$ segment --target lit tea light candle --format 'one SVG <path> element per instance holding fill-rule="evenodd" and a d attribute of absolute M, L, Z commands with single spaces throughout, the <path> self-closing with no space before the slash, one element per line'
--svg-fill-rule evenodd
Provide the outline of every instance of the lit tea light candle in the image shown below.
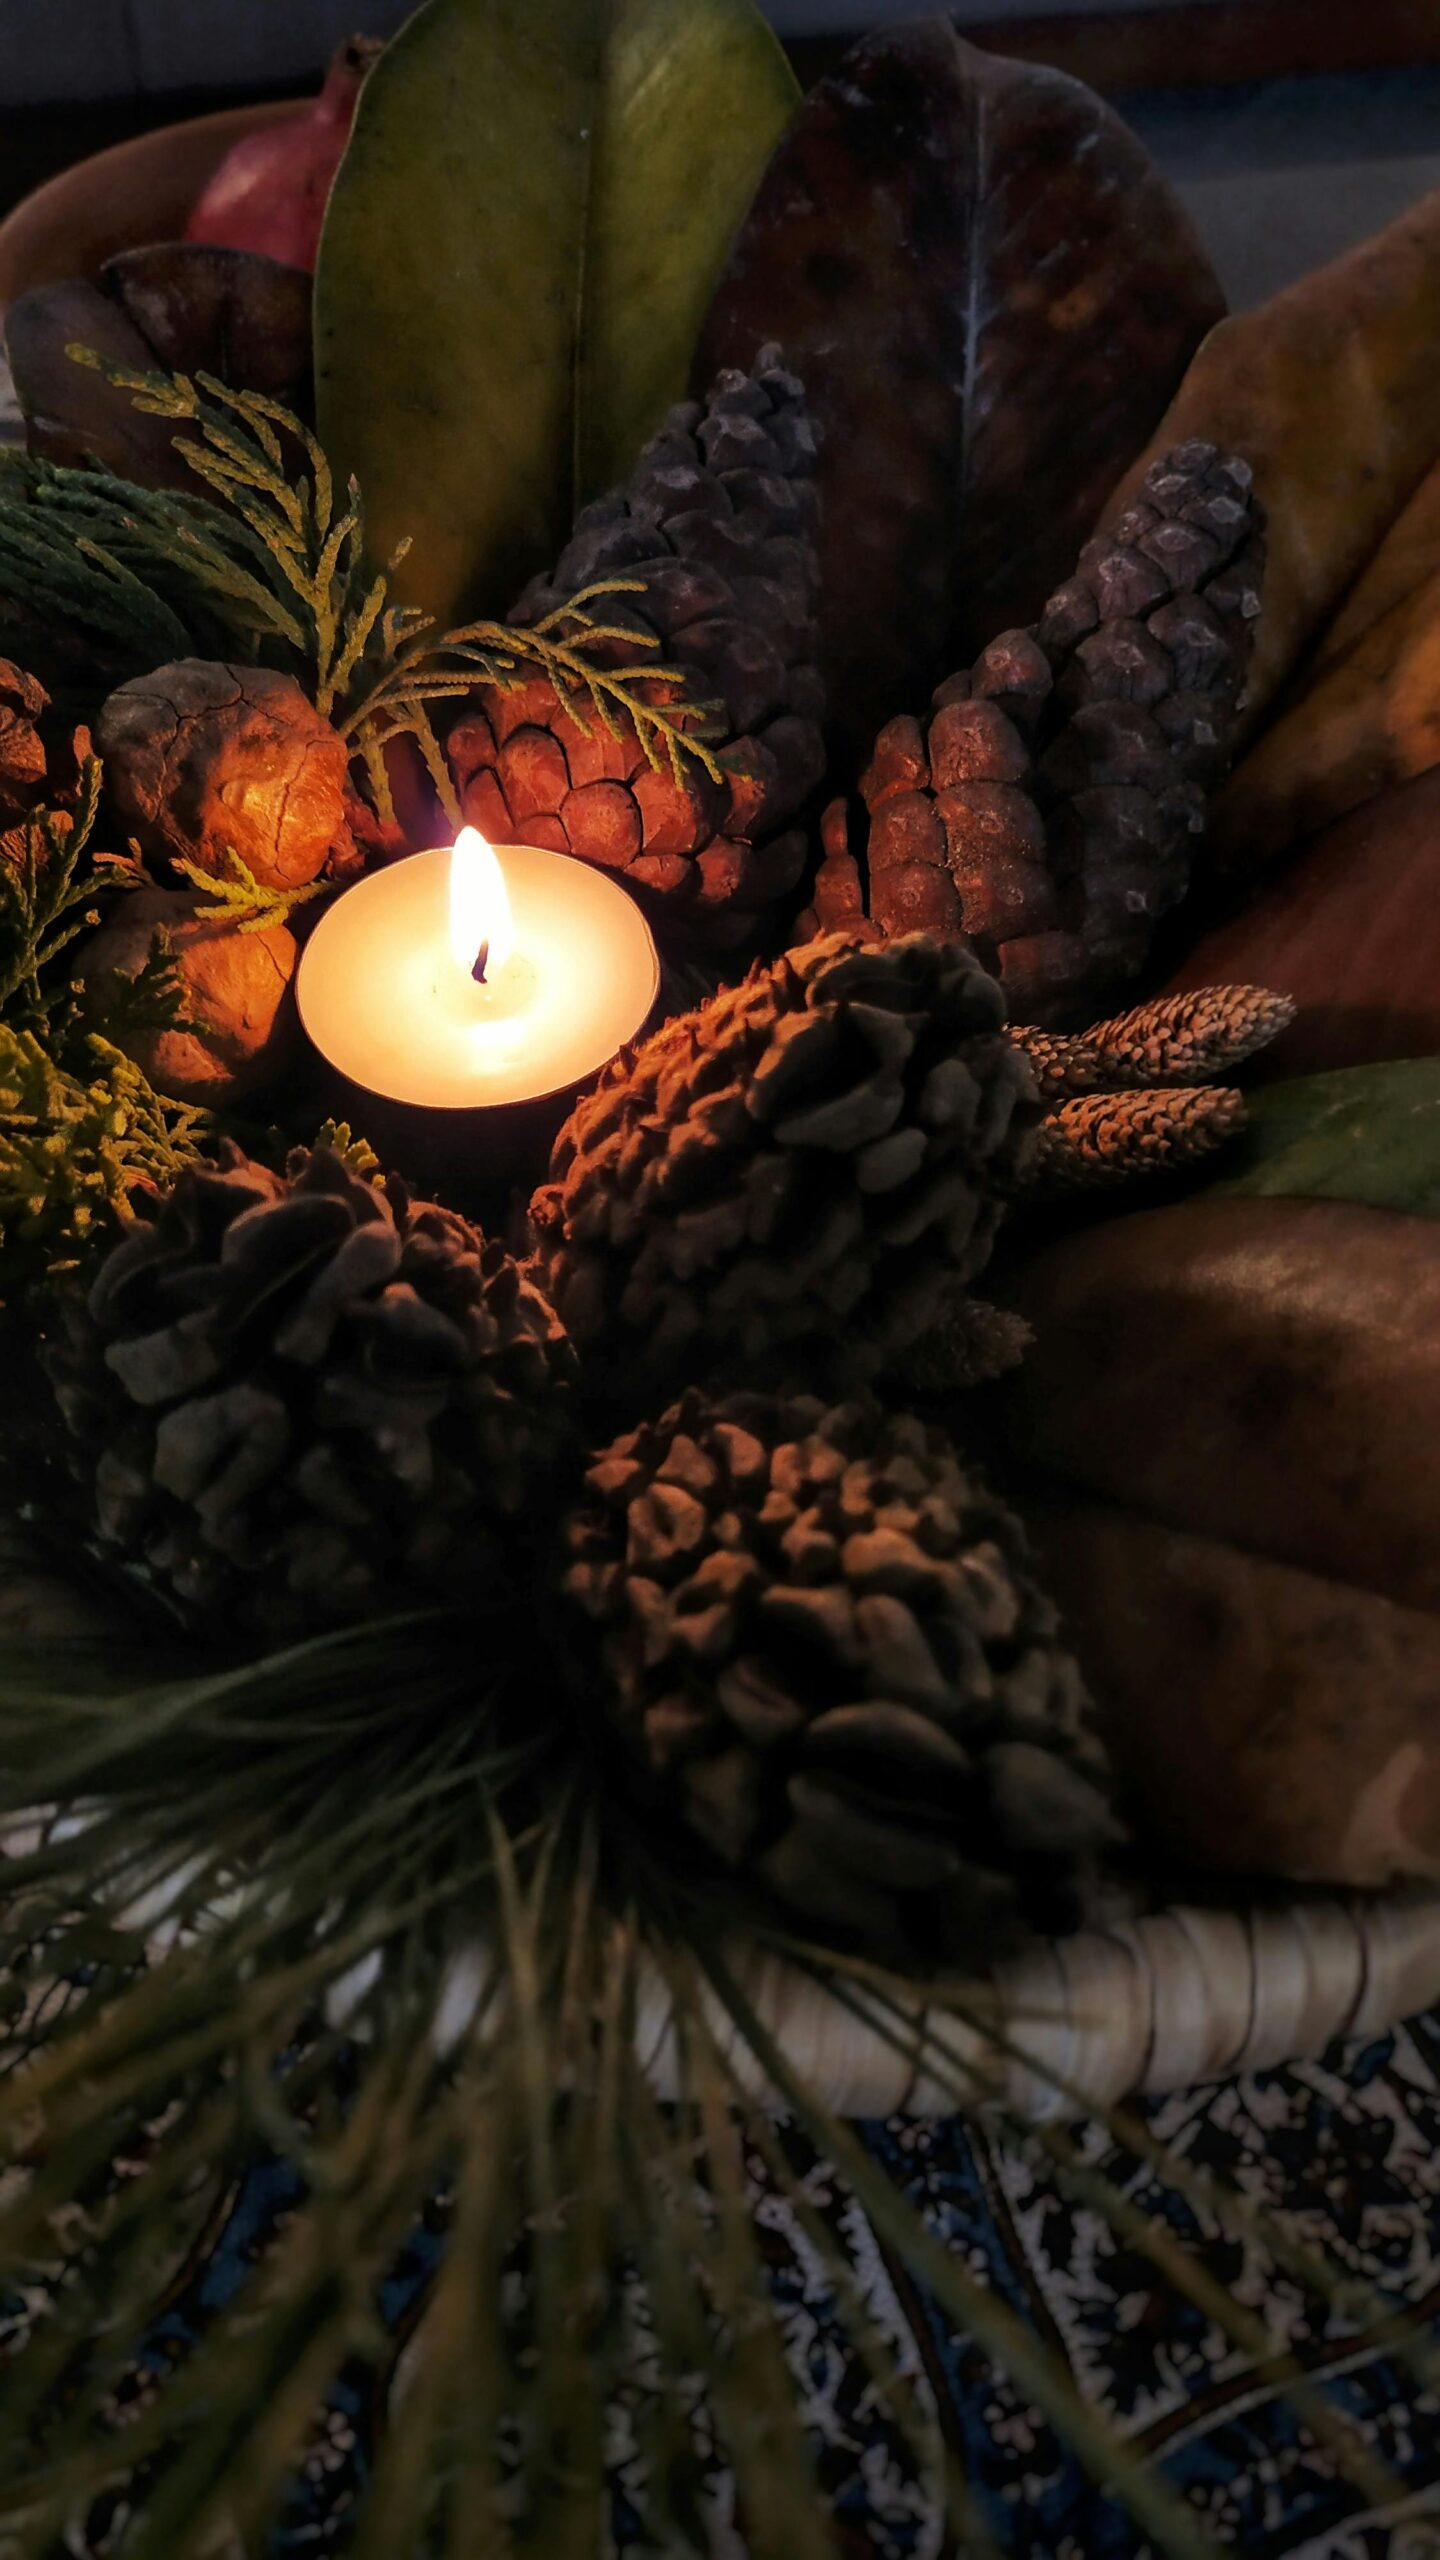
<path fill-rule="evenodd" d="M 644 1025 L 658 992 L 659 965 L 648 923 L 629 894 L 605 873 L 546 849 L 516 844 L 498 852 L 468 826 L 452 848 L 423 852 L 368 875 L 338 899 L 320 920 L 306 946 L 295 985 L 300 1016 L 308 1037 L 337 1074 L 362 1094 L 426 1114 L 508 1110 L 568 1094 L 590 1080 Z"/>

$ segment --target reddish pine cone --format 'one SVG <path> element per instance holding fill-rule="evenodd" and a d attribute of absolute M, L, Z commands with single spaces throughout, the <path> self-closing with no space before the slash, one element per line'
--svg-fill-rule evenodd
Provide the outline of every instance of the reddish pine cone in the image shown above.
<path fill-rule="evenodd" d="M 947 1297 L 987 1262 L 1000 1213 L 999 1196 L 1014 1180 L 1036 1112 L 1032 1074 L 1006 1038 L 1001 990 L 964 945 L 914 936 L 871 949 L 836 935 L 787 954 L 619 1057 L 570 1116 L 554 1147 L 549 1184 L 532 1201 L 536 1276 L 599 1378 L 656 1384 L 741 1368 L 751 1380 L 799 1343 L 826 1375 L 872 1378 L 930 1329 Z"/>
<path fill-rule="evenodd" d="M 713 745 L 727 777 L 717 784 L 692 756 L 678 785 L 667 764 L 654 771 L 629 723 L 617 740 L 589 715 L 587 737 L 546 680 L 480 689 L 449 736 L 449 755 L 466 816 L 494 841 L 532 841 L 616 870 L 659 916 L 714 946 L 753 944 L 761 917 L 798 884 L 808 845 L 795 820 L 824 775 L 823 693 L 816 669 L 816 439 L 801 385 L 768 347 L 751 373 L 722 373 L 705 402 L 676 406 L 625 485 L 584 509 L 552 576 L 531 582 L 511 620 L 531 625 L 599 579 L 643 580 L 644 593 L 599 599 L 596 612 L 657 641 L 659 658 L 686 671 L 697 699 L 718 702 L 724 719 Z"/>
<path fill-rule="evenodd" d="M 1193 441 L 1152 465 L 1135 506 L 1083 550 L 1076 570 L 1032 629 L 1001 634 L 968 671 L 940 687 L 924 724 L 906 716 L 886 724 L 860 786 L 864 812 L 837 800 L 828 811 L 809 930 L 965 933 L 1002 980 L 1014 1021 L 1060 1023 L 1079 1019 L 1143 968 L 1159 920 L 1184 896 L 1214 790 L 1226 770 L 1260 603 L 1264 523 L 1247 465 Z"/>
<path fill-rule="evenodd" d="M 693 1391 L 661 1417 L 616 1441 L 589 1469 L 586 1500 L 570 1525 L 569 1595 L 600 1644 L 609 1686 L 598 1690 L 618 1744 L 617 1767 L 653 1816 L 669 1814 L 721 1861 L 809 1924 L 880 1955 L 989 1962 L 1029 1926 L 1063 1930 L 1083 1918 L 1102 1852 L 1119 1836 L 1108 1806 L 1107 1766 L 1076 1667 L 1061 1643 L 1054 1611 L 1034 1582 L 1020 1525 L 962 1465 L 945 1436 L 866 1401 L 828 1410 L 816 1398 L 739 1395 L 717 1402 Z"/>
<path fill-rule="evenodd" d="M 91 1496 L 99 1541 L 181 1605 L 223 1629 L 285 1635 L 429 1598 L 466 1602 L 509 1587 L 570 1445 L 569 1396 L 575 1359 L 552 1311 L 505 1252 L 451 1212 L 363 1179 L 327 1148 L 296 1156 L 282 1177 L 225 1145 L 217 1163 L 196 1166 L 105 1261 L 50 1356 L 51 1375 Z"/>

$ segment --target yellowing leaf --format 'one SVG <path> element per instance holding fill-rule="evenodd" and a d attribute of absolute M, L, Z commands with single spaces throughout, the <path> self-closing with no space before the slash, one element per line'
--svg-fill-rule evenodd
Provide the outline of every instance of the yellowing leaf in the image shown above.
<path fill-rule="evenodd" d="M 369 76 L 327 215 L 316 282 L 317 401 L 322 438 L 337 468 L 360 478 L 376 555 L 412 537 L 396 592 L 450 622 L 471 610 L 503 610 L 530 573 L 558 551 L 578 506 L 623 475 L 672 400 L 682 396 L 701 320 L 738 224 L 799 95 L 781 49 L 751 0 L 427 0 Z"/>
<path fill-rule="evenodd" d="M 1270 518 L 1268 575 L 1244 722 L 1253 735 L 1267 706 L 1440 455 L 1440 371 L 1433 354 L 1440 327 L 1440 191 L 1435 191 L 1377 236 L 1298 282 L 1257 310 L 1225 320 L 1209 334 L 1147 452 L 1134 464 L 1105 511 L 1108 523 L 1129 503 L 1150 460 L 1190 436 L 1209 439 L 1249 460 Z"/>

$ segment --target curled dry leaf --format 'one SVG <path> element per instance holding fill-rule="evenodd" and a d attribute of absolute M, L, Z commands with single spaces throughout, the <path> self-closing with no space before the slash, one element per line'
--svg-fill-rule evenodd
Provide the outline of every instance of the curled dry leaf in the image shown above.
<path fill-rule="evenodd" d="M 1435 919 L 1440 893 L 1440 768 L 1384 792 L 1318 834 L 1251 904 L 1210 928 L 1191 948 L 1171 984 L 1178 990 L 1233 976 L 1260 979 L 1296 999 L 1296 1017 L 1261 1063 L 1261 1075 L 1306 1076 L 1315 1071 L 1391 1059 L 1419 1059 L 1440 1051 L 1440 984 L 1435 963 Z"/>
<path fill-rule="evenodd" d="M 1371 1588 L 1408 1607 L 1440 1609 L 1440 1558 L 1433 1527 L 1440 1514 L 1440 1222 L 1344 1199 L 1209 1195 L 1120 1219 L 1053 1241 L 1015 1278 L 1010 1301 L 1035 1329 L 1035 1348 L 1006 1391 L 1008 1424 L 1021 1457 L 1047 1475 L 1202 1535 L 1223 1538 L 1311 1572 Z"/>
<path fill-rule="evenodd" d="M 1366 568 L 1278 712 L 1231 777 L 1213 810 L 1212 845 L 1218 866 L 1245 876 L 1274 868 L 1329 823 L 1368 802 L 1391 785 L 1413 779 L 1440 763 L 1440 468 L 1439 464 L 1428 475 Z"/>
<path fill-rule="evenodd" d="M 297 270 L 255 254 L 170 241 L 124 253 L 106 263 L 97 282 L 79 279 L 38 287 L 18 298 L 5 319 L 6 346 L 33 453 L 71 466 L 97 459 L 112 472 L 146 487 L 198 488 L 186 464 L 175 421 L 142 413 L 129 395 L 91 367 L 76 364 L 68 350 L 79 342 L 126 370 L 207 371 L 233 387 L 258 390 L 304 412 L 310 408 L 310 278 Z"/>
<path fill-rule="evenodd" d="M 1250 462 L 1269 515 L 1270 565 L 1244 724 L 1252 736 L 1296 663 L 1412 497 L 1440 451 L 1440 376 L 1432 357 L 1440 320 L 1440 194 L 1439 190 L 1358 249 L 1305 277 L 1258 310 L 1226 319 L 1206 340 L 1148 450 L 1124 476 L 1101 521 L 1111 524 L 1128 506 L 1153 455 L 1190 436 L 1213 439 Z"/>
<path fill-rule="evenodd" d="M 1196 346 L 1223 309 L 1219 288 L 1191 226 L 1135 137 L 1093 94 L 1060 74 L 977 50 L 937 17 L 867 39 L 815 90 L 773 161 L 737 243 L 702 337 L 697 380 L 726 364 L 747 365 L 775 337 L 806 382 L 823 428 L 825 668 L 837 736 L 861 756 L 883 720 L 915 703 L 1003 627 L 1032 620 L 1069 566 L 1116 474 L 1152 430 Z"/>
<path fill-rule="evenodd" d="M 1432 1219 L 1340 1198 L 1242 1196 L 1197 1199 L 1058 1239 L 1030 1260 L 1012 1294 L 1036 1336 L 1028 1360 L 1003 1386 L 1005 1435 L 1028 1472 L 1024 1511 L 1147 1835 L 1165 1852 L 1204 1864 L 1367 1885 L 1440 1868 L 1440 1459 L 1440 1227 Z M 1352 1114 L 1338 1113 L 1328 1135 L 1271 1167 L 1276 1183 L 1337 1180 Z M 1414 1176 L 1413 1115 L 1395 1112 L 1396 1144 Z M 1389 1189 L 1406 1188 L 1392 1161 Z"/>
<path fill-rule="evenodd" d="M 1193 1865 L 1365 1888 L 1440 1871 L 1440 1616 L 1114 1507 L 1061 1497 L 1026 1514 L 1044 1574 L 1103 1706 L 1104 1725 L 1129 1808 L 1152 1854 Z"/>

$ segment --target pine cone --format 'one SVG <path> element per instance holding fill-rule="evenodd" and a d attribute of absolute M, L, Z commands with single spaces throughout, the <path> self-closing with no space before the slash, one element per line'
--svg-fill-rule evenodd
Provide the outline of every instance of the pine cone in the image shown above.
<path fill-rule="evenodd" d="M 89 734 L 81 728 L 59 753 L 48 753 L 40 725 L 49 706 L 49 696 L 35 677 L 12 662 L 0 657 L 0 859 L 18 862 L 24 851 L 26 822 L 39 810 L 58 806 L 73 797 L 80 764 L 89 749 Z"/>
<path fill-rule="evenodd" d="M 945 1296 L 987 1261 L 998 1217 L 996 1194 L 1015 1172 L 1034 1113 L 1031 1072 L 1005 1039 L 1001 990 L 965 947 L 914 936 L 871 950 L 836 936 L 784 956 L 619 1057 L 570 1116 L 554 1147 L 550 1182 L 532 1201 L 536 1277 L 599 1375 L 662 1382 L 744 1366 L 752 1384 L 775 1355 L 802 1341 L 830 1375 L 845 1381 L 873 1377 L 931 1327 Z"/>
<path fill-rule="evenodd" d="M 1119 1836 L 1108 1806 L 1106 1765 L 1075 1665 L 1060 1645 L 1054 1612 L 1033 1582 L 1020 1526 L 961 1466 L 944 1436 L 864 1402 L 827 1411 L 817 1399 L 740 1395 L 715 1403 L 693 1390 L 661 1418 L 615 1442 L 589 1470 L 586 1501 L 570 1524 L 569 1595 L 598 1634 L 611 1685 L 607 1704 L 631 1779 L 653 1810 L 669 1810 L 722 1861 L 804 1920 L 884 1955 L 991 1960 L 1027 1925 L 1062 1930 L 1081 1919 L 1101 1852 Z"/>
<path fill-rule="evenodd" d="M 674 409 L 626 485 L 584 509 L 551 578 L 532 581 L 510 619 L 531 626 L 597 580 L 643 580 L 644 593 L 601 599 L 603 616 L 658 642 L 661 660 L 685 670 L 698 700 L 720 700 L 725 718 L 714 744 L 727 776 L 719 785 L 690 757 L 683 782 L 651 768 L 633 728 L 614 739 L 594 720 L 586 737 L 547 680 L 480 690 L 449 736 L 449 754 L 466 816 L 495 842 L 526 840 L 617 870 L 662 919 L 717 947 L 753 944 L 759 919 L 797 885 L 808 847 L 794 820 L 824 775 L 823 695 L 816 669 L 816 440 L 801 385 L 768 347 L 750 374 L 722 373 L 703 408 L 692 401 Z"/>
<path fill-rule="evenodd" d="M 566 1451 L 573 1354 L 552 1311 L 506 1253 L 452 1213 L 363 1180 L 327 1148 L 294 1157 L 282 1178 L 226 1145 L 217 1163 L 188 1170 L 153 1216 L 110 1254 L 51 1356 L 51 1378 L 91 1484 L 98 1537 L 189 1610 L 272 1637 L 428 1596 L 464 1599 L 497 1587 L 507 1541 L 524 1544 L 537 1491 L 548 1488 Z"/>
<path fill-rule="evenodd" d="M 860 786 L 866 817 L 837 801 L 823 823 L 825 854 L 806 928 L 965 933 L 1000 976 L 1016 1021 L 1069 1022 L 1142 968 L 1159 921 L 1184 895 L 1212 793 L 1225 772 L 1260 602 L 1263 519 L 1246 465 L 1192 441 L 1150 467 L 1139 498 L 1110 532 L 1092 540 L 1034 628 L 1002 634 L 968 671 L 939 688 L 926 723 L 902 716 L 885 726 Z"/>
<path fill-rule="evenodd" d="M 1109 1091 L 1186 1086 L 1212 1081 L 1247 1062 L 1281 1033 L 1295 1017 L 1295 999 L 1261 986 L 1208 985 L 1152 1000 L 1094 1026 L 1078 1037 L 1022 1025 L 1010 1034 L 1030 1063 L 1043 1101 Z"/>

